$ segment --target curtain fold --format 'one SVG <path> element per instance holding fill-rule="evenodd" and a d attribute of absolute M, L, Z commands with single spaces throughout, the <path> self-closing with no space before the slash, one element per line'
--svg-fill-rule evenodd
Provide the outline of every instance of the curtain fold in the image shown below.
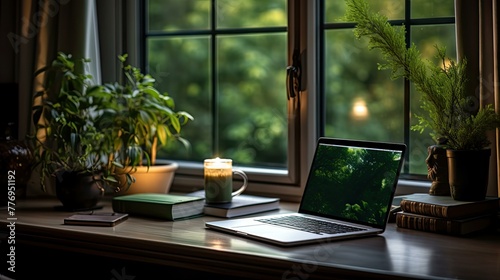
<path fill-rule="evenodd" d="M 121 80 L 121 65 L 118 59 L 118 55 L 128 54 L 128 62 L 132 65 L 139 67 L 139 32 L 140 26 L 138 13 L 139 9 L 139 1 L 133 0 L 109 0 L 105 1 L 97 1 L 97 16 L 99 24 L 99 31 L 100 49 L 102 72 L 102 78 L 103 82 L 112 82 Z"/>
<path fill-rule="evenodd" d="M 480 107 L 489 104 L 494 104 L 495 110 L 500 113 L 500 97 L 498 59 L 498 5 L 496 0 L 455 0 L 456 31 L 457 39 L 457 59 L 467 58 L 467 73 L 469 78 L 468 91 L 475 95 L 479 100 Z M 500 165 L 498 164 L 500 160 L 500 139 L 499 128 L 488 135 L 491 142 L 492 154 L 490 159 L 489 182 L 487 195 L 494 196 L 499 196 L 500 192 Z"/>
<path fill-rule="evenodd" d="M 139 0 L 108 0 L 104 1 L 90 0 L 24 0 L 22 1 L 0 1 L 0 31 L 8 37 L 9 42 L 0 44 L 0 56 L 5 64 L 0 72 L 0 82 L 13 82 L 19 84 L 19 100 L 21 105 L 19 109 L 19 116 L 20 120 L 19 133 L 21 140 L 26 135 L 34 133 L 34 127 L 31 121 L 31 106 L 42 100 L 33 100 L 33 94 L 40 90 L 44 76 L 34 77 L 34 72 L 52 61 L 60 50 L 77 58 L 88 58 L 92 61 L 82 70 L 93 77 L 93 83 L 113 82 L 120 78 L 120 66 L 117 56 L 124 53 L 129 53 L 129 62 L 138 65 L 139 43 L 138 37 L 139 23 L 138 10 Z M 39 194 L 39 182 L 34 180 L 29 184 L 28 195 Z"/>

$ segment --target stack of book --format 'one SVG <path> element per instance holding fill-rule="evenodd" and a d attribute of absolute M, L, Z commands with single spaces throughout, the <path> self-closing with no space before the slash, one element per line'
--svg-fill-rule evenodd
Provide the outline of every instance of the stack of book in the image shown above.
<path fill-rule="evenodd" d="M 427 194 L 412 194 L 407 196 L 403 196 L 400 205 L 400 212 L 397 212 L 395 222 L 398 227 L 437 233 L 455 235 L 465 235 L 484 230 L 495 228 L 499 204 L 499 198 L 495 197 L 487 197 L 483 200 L 479 201 L 458 201 L 449 196 L 435 196 Z"/>

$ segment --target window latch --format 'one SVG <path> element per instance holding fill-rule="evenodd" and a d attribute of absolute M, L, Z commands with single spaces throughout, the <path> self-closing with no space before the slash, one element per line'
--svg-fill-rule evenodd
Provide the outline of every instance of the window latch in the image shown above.
<path fill-rule="evenodd" d="M 292 65 L 286 68 L 287 72 L 286 87 L 287 85 L 287 99 L 294 98 L 299 95 L 298 94 L 300 90 L 300 82 L 301 74 L 300 61 L 298 53 L 298 50 L 295 50 L 293 54 L 293 60 Z"/>

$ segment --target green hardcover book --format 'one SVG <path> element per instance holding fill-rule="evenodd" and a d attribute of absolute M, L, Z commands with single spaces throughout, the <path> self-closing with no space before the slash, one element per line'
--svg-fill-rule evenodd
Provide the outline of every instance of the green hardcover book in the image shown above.
<path fill-rule="evenodd" d="M 173 221 L 179 219 L 186 218 L 203 214 L 205 201 L 203 197 L 198 197 L 179 195 L 149 193 L 143 193 L 139 194 L 133 194 L 115 197 L 113 198 L 112 203 L 113 211 L 120 213 L 127 213 L 131 215 L 137 215 L 164 219 Z"/>

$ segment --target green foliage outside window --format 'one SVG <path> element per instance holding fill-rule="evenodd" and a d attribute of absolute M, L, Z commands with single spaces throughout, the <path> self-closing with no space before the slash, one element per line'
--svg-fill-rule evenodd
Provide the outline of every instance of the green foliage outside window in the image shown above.
<path fill-rule="evenodd" d="M 180 146 L 170 146 L 168 155 L 176 158 L 197 161 L 216 155 L 232 158 L 237 164 L 264 167 L 286 167 L 288 142 L 287 135 L 288 124 L 285 85 L 286 52 L 287 0 L 259 1 L 235 0 L 218 0 L 215 12 L 218 36 L 211 37 L 211 0 L 148 0 L 147 7 L 148 36 L 146 44 L 148 72 L 156 78 L 159 90 L 168 92 L 182 108 L 192 113 L 196 120 L 183 130 L 184 136 L 191 141 L 192 149 L 189 153 Z M 329 26 L 320 31 L 325 35 L 324 56 L 320 58 L 324 65 L 322 92 L 324 99 L 317 102 L 325 109 L 321 125 L 326 136 L 356 139 L 405 141 L 405 129 L 409 136 L 409 173 L 426 174 L 425 159 L 427 155 L 426 147 L 434 143 L 427 133 L 421 134 L 411 130 L 404 122 L 405 116 L 420 112 L 420 95 L 412 88 L 410 92 L 408 109 L 404 107 L 404 84 L 402 80 L 392 81 L 386 71 L 378 71 L 376 63 L 382 60 L 379 54 L 367 51 L 366 41 L 359 41 L 354 38 L 351 27 L 347 27 L 342 20 L 345 12 L 345 2 L 337 0 L 324 0 L 324 24 L 342 24 L 343 27 Z M 454 55 L 454 24 L 424 24 L 411 27 L 411 41 L 417 45 L 426 59 L 433 59 L 435 54 L 434 44 L 448 45 L 447 54 Z M 418 20 L 436 17 L 454 17 L 454 0 L 411 0 L 411 17 Z M 407 1 L 397 0 L 370 1 L 374 9 L 388 15 L 390 20 L 403 20 Z M 353 115 L 356 108 L 361 110 L 366 109 L 367 117 Z M 283 28 L 278 32 L 260 32 L 260 28 Z M 215 57 L 211 57 L 215 47 Z"/>
<path fill-rule="evenodd" d="M 186 138 L 190 139 L 192 150 L 188 153 L 176 145 L 169 147 L 168 157 L 198 161 L 215 156 L 232 158 L 235 163 L 254 166 L 286 167 L 288 139 L 288 132 L 285 84 L 285 71 L 287 64 L 286 29 L 287 13 L 285 0 L 265 1 L 217 1 L 216 13 L 217 35 L 210 37 L 210 1 L 158 1 L 148 0 L 149 32 L 165 32 L 166 36 L 150 36 L 147 41 L 147 54 L 149 72 L 155 77 L 159 88 L 168 92 L 182 107 L 191 112 L 196 119 L 183 132 Z M 247 28 L 269 28 L 281 27 L 281 31 L 263 32 L 258 30 L 249 32 Z M 199 34 L 195 35 L 181 33 L 187 30 Z M 225 32 L 228 28 L 239 29 L 234 32 Z M 180 32 L 179 36 L 168 32 Z M 217 84 L 213 84 L 211 79 L 215 79 Z"/>

